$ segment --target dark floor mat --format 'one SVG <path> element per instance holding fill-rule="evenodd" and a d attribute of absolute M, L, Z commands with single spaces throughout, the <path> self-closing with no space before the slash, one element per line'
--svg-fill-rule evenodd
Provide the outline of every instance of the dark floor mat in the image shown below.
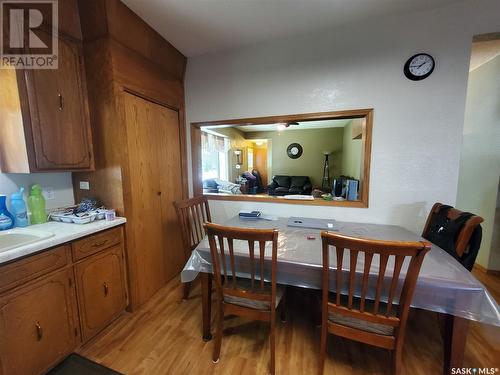
<path fill-rule="evenodd" d="M 46 375 L 124 375 L 120 373 L 105 367 L 79 355 L 75 353 L 73 353 L 67 357 L 63 361 L 50 371 Z"/>

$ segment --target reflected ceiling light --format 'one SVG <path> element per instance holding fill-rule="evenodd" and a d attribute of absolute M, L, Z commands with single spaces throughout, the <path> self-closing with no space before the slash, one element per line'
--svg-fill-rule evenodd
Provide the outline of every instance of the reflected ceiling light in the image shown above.
<path fill-rule="evenodd" d="M 297 122 L 289 122 L 285 123 L 280 123 L 277 125 L 277 129 L 278 131 L 282 131 L 291 126 L 296 126 L 301 125 Z"/>
<path fill-rule="evenodd" d="M 254 143 L 258 146 L 261 146 L 265 143 L 262 141 L 257 141 Z"/>

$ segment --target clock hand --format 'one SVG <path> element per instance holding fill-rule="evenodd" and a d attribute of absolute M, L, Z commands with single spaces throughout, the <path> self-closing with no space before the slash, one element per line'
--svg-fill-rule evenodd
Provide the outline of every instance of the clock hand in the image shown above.
<path fill-rule="evenodd" d="M 425 62 L 419 65 L 411 65 L 412 68 L 416 68 L 418 69 L 424 65 L 428 63 L 429 62 Z"/>

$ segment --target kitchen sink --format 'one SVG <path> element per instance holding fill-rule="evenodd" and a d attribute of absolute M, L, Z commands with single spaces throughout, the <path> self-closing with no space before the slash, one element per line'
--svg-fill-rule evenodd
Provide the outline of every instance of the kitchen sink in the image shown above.
<path fill-rule="evenodd" d="M 4 231 L 0 231 L 0 253 L 10 250 L 17 247 L 44 240 L 55 235 L 53 233 L 25 228 L 15 228 L 10 230 Z"/>

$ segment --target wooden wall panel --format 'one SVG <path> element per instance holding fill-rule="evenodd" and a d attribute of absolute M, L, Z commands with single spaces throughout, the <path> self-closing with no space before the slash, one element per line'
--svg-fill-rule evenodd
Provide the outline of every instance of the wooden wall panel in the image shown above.
<path fill-rule="evenodd" d="M 158 255 L 157 261 L 145 260 L 142 252 L 149 251 L 148 246 L 158 246 L 158 241 L 145 239 L 146 231 L 140 230 L 144 219 L 143 214 L 134 208 L 143 197 L 141 190 L 133 189 L 137 184 L 137 170 L 144 167 L 134 162 L 134 155 L 129 154 L 137 140 L 126 123 L 133 115 L 130 111 L 130 104 L 122 99 L 130 94 L 175 111 L 179 131 L 163 133 L 156 129 L 151 130 L 158 140 L 167 140 L 165 135 L 177 137 L 179 144 L 180 170 L 175 178 L 180 187 L 180 193 L 176 193 L 175 200 L 187 197 L 187 177 L 183 78 L 186 58 L 122 3 L 117 0 L 79 0 L 89 85 L 89 95 L 92 101 L 91 107 L 96 158 L 96 173 L 75 173 L 73 177 L 76 201 L 87 195 L 96 196 L 107 206 L 116 208 L 119 215 L 124 215 L 128 220 L 126 236 L 127 247 L 126 251 L 130 290 L 130 301 L 132 310 L 146 302 L 156 290 L 181 269 L 175 252 L 169 255 L 172 244 L 163 248 L 171 258 L 167 267 L 154 248 L 151 253 Z M 152 236 L 160 236 L 167 230 L 176 232 L 171 223 L 155 232 Z M 90 181 L 91 191 L 77 189 L 81 179 Z M 174 198 L 168 197 L 161 205 L 167 207 Z M 154 267 L 158 260 L 164 267 Z"/>
<path fill-rule="evenodd" d="M 162 66 L 167 72 L 178 80 L 183 81 L 187 59 L 173 46 L 134 13 L 119 0 L 79 0 L 79 4 L 82 21 L 82 32 L 85 40 L 91 40 L 106 36 L 113 39 L 129 50 L 133 50 L 152 62 Z"/>
<path fill-rule="evenodd" d="M 58 30 L 76 39 L 81 40 L 82 38 L 81 26 L 79 17 L 78 6 L 78 0 L 59 0 L 57 8 L 58 14 Z M 48 10 L 49 8 L 42 7 L 41 10 L 43 17 L 43 25 L 48 26 L 54 26 L 52 20 L 52 15 Z M 20 2 L 16 7 L 20 7 L 26 9 L 30 9 L 29 2 L 28 0 L 26 6 Z"/>
<path fill-rule="evenodd" d="M 131 91 L 136 92 L 143 96 L 175 109 L 183 108 L 184 104 L 184 93 L 183 82 L 171 74 L 162 66 L 145 58 L 140 54 L 125 47 L 111 38 L 110 44 L 113 63 L 113 73 L 116 84 Z"/>
<path fill-rule="evenodd" d="M 118 215 L 125 215 L 123 198 L 122 171 L 123 155 L 125 151 L 120 140 L 125 137 L 125 130 L 119 125 L 120 121 L 116 112 L 115 89 L 112 78 L 111 54 L 108 39 L 100 39 L 84 44 L 84 50 L 87 72 L 87 82 L 88 86 L 95 161 L 95 172 L 89 172 L 73 173 L 73 182 L 76 203 L 86 196 L 92 196 L 98 198 L 108 206 L 116 209 Z M 79 181 L 90 181 L 90 190 L 79 190 Z"/>
<path fill-rule="evenodd" d="M 108 20 L 109 33 L 113 39 L 117 40 L 127 48 L 135 51 L 139 53 L 149 60 L 163 67 L 172 75 L 178 79 L 183 81 L 187 59 L 180 52 L 126 6 L 118 0 L 106 0 L 106 9 Z M 130 32 L 132 27 L 134 32 Z"/>

